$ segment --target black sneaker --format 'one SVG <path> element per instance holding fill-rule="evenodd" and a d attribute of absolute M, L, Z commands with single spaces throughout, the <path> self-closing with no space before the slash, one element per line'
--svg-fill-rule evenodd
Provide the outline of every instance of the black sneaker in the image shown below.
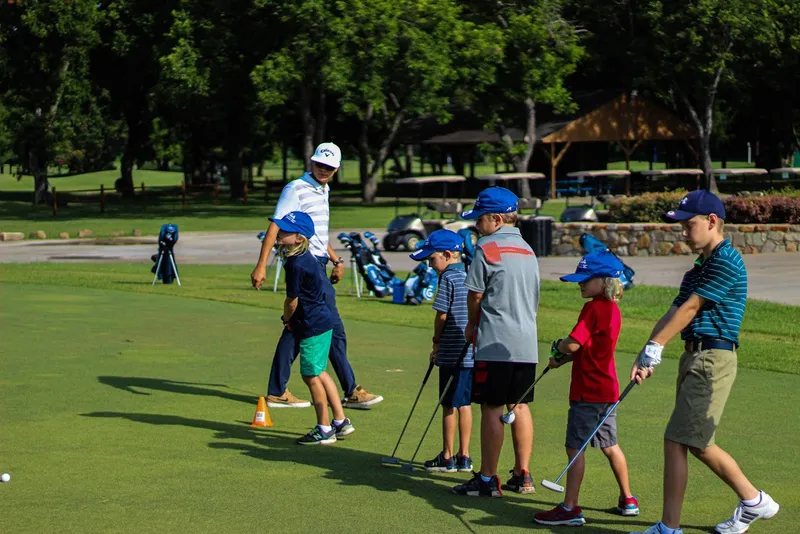
<path fill-rule="evenodd" d="M 503 494 L 500 487 L 500 481 L 496 475 L 492 477 L 489 482 L 484 482 L 481 478 L 480 473 L 473 473 L 473 478 L 465 484 L 458 485 L 452 488 L 451 492 L 457 495 L 468 496 L 502 497 Z"/>
<path fill-rule="evenodd" d="M 535 493 L 535 485 L 530 472 L 523 470 L 521 474 L 515 474 L 512 468 L 509 472 L 511 475 L 504 487 L 508 490 L 523 494 L 528 494 Z"/>
<path fill-rule="evenodd" d="M 435 458 L 424 462 L 424 467 L 426 471 L 433 472 L 455 472 L 457 469 L 455 457 L 445 459 L 442 451 Z"/>
<path fill-rule="evenodd" d="M 335 443 L 337 440 L 336 435 L 336 431 L 333 427 L 329 433 L 324 432 L 318 425 L 315 425 L 313 429 L 305 435 L 298 439 L 297 438 L 297 443 L 301 445 L 326 445 Z"/>

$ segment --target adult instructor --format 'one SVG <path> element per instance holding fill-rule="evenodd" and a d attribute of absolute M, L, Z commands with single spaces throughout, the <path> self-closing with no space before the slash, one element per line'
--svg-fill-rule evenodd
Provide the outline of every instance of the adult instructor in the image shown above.
<path fill-rule="evenodd" d="M 329 357 L 345 395 L 342 402 L 344 407 L 355 408 L 364 408 L 382 401 L 382 397 L 370 393 L 357 384 L 352 368 L 347 358 L 347 344 L 345 330 L 336 305 L 333 285 L 341 281 L 344 271 L 343 260 L 337 255 L 329 243 L 329 182 L 338 170 L 341 163 L 341 152 L 338 146 L 332 143 L 321 143 L 312 157 L 312 171 L 284 186 L 273 215 L 273 219 L 280 219 L 289 212 L 301 211 L 309 215 L 314 223 L 315 233 L 309 241 L 309 250 L 317 259 L 327 281 L 326 265 L 330 260 L 333 265 L 333 270 L 324 288 L 325 299 L 333 317 L 334 325 Z M 296 398 L 286 387 L 291 373 L 291 366 L 298 354 L 298 344 L 291 332 L 285 327 L 276 348 L 269 379 L 267 403 L 270 408 L 301 408 L 310 406 L 310 402 Z M 251 274 L 252 286 L 259 291 L 266 278 L 266 270 L 268 259 L 276 240 L 279 229 L 275 223 L 271 222 L 264 238 L 257 264 Z"/>

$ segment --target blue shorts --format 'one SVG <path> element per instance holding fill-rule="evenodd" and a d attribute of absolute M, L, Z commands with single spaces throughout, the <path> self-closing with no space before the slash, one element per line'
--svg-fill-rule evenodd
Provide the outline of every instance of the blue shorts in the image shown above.
<path fill-rule="evenodd" d="M 453 380 L 442 402 L 442 406 L 447 407 L 456 408 L 471 405 L 472 379 L 472 368 L 463 369 L 452 367 L 439 367 L 439 396 L 443 392 L 449 378 L 453 375 Z"/>

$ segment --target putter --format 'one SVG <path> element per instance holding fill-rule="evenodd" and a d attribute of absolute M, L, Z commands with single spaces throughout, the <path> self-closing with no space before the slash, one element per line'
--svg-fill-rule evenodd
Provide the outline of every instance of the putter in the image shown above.
<path fill-rule="evenodd" d="M 429 421 L 423 433 L 419 443 L 412 457 L 407 464 L 403 464 L 402 468 L 407 471 L 414 471 L 413 463 L 431 425 L 439 408 L 453 381 L 453 374 L 448 379 Z M 455 367 L 456 370 L 460 369 L 461 365 L 470 345 L 470 342 L 466 342 L 464 346 Z"/>
<path fill-rule="evenodd" d="M 395 447 L 390 457 L 381 457 L 381 464 L 388 467 L 391 466 L 399 466 L 401 462 L 395 455 L 405 431 L 409 423 L 419 399 L 432 371 L 435 363 L 431 360 L 428 368 L 421 385 L 420 388 L 407 419 L 398 439 Z"/>
<path fill-rule="evenodd" d="M 576 454 L 570 461 L 558 477 L 554 482 L 547 480 L 542 480 L 541 485 L 552 491 L 562 493 L 564 492 L 564 487 L 558 484 L 578 457 L 580 456 L 589 444 L 594 436 L 599 430 L 606 420 L 614 411 L 619 404 L 632 389 L 636 385 L 636 381 L 632 380 L 618 399 L 608 410 L 605 415 L 586 440 Z"/>

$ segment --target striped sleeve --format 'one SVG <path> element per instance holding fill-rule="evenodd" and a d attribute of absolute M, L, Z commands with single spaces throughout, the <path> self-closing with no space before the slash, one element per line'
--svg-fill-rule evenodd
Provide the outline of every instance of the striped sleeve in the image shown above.
<path fill-rule="evenodd" d="M 689 297 L 692 293 L 693 278 L 696 276 L 693 269 L 685 273 L 681 283 L 679 293 L 673 301 L 672 306 L 676 307 L 680 307 Z"/>
<path fill-rule="evenodd" d="M 741 269 L 741 258 L 738 258 L 738 266 L 735 258 L 727 254 L 718 254 L 710 258 L 694 291 L 697 295 L 716 304 L 721 303 L 726 296 L 731 290 L 738 279 Z"/>
<path fill-rule="evenodd" d="M 453 299 L 453 295 L 455 288 L 453 282 L 449 276 L 443 275 L 440 278 L 440 282 L 438 286 L 436 297 L 432 306 L 434 310 L 444 313 L 446 313 L 450 310 L 450 306 Z"/>
<path fill-rule="evenodd" d="M 294 186 L 294 182 L 291 182 L 284 187 L 280 196 L 273 215 L 273 218 L 279 219 L 293 211 L 302 211 L 299 197 Z"/>

